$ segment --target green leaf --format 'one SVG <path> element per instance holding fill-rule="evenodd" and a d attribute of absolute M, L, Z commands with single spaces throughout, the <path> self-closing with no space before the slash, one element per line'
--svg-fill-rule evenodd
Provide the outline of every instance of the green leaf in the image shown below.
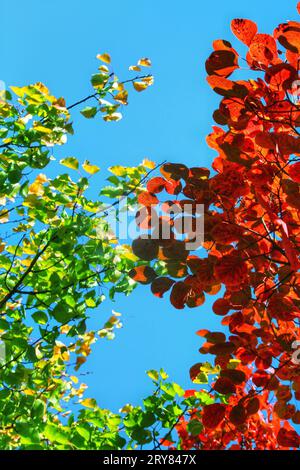
<path fill-rule="evenodd" d="M 203 427 L 202 423 L 198 420 L 196 419 L 192 419 L 188 424 L 188 430 L 192 435 L 193 436 L 197 436 L 202 431 Z"/>
<path fill-rule="evenodd" d="M 91 83 L 94 88 L 102 88 L 105 83 L 106 83 L 108 79 L 108 75 L 107 74 L 97 73 L 98 74 L 93 74 L 91 78 Z"/>
<path fill-rule="evenodd" d="M 44 432 L 44 436 L 52 442 L 57 442 L 61 444 L 68 444 L 69 442 L 69 434 L 66 429 L 55 425 L 50 423 L 48 423 L 45 428 L 43 434 Z"/>
<path fill-rule="evenodd" d="M 48 317 L 46 313 L 41 311 L 38 311 L 34 313 L 33 312 L 32 316 L 33 320 L 37 323 L 40 324 L 46 324 L 48 321 Z"/>
<path fill-rule="evenodd" d="M 84 108 L 84 109 L 80 111 L 83 116 L 89 119 L 89 118 L 93 118 L 97 113 L 97 108 L 95 107 L 90 107 L 88 106 Z"/>
<path fill-rule="evenodd" d="M 158 382 L 159 378 L 159 373 L 157 371 L 153 370 L 149 370 L 148 372 L 147 370 L 147 374 L 150 378 L 152 380 L 156 382 Z"/>
<path fill-rule="evenodd" d="M 29 422 L 20 422 L 15 424 L 15 428 L 16 432 L 20 435 L 22 444 L 27 444 L 36 443 L 40 442 L 39 434 L 35 427 L 32 427 Z"/>

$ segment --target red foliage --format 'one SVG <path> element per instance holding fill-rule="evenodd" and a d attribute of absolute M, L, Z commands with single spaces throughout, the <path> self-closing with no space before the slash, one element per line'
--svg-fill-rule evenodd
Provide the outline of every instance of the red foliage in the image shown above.
<path fill-rule="evenodd" d="M 185 164 L 169 163 L 161 167 L 162 176 L 149 181 L 147 187 L 149 192 L 141 195 L 140 202 L 146 206 L 153 200 L 157 203 L 156 194 L 167 190 L 166 180 L 176 189 L 176 200 L 167 202 L 164 207 L 202 204 L 204 208 L 204 240 L 198 243 L 207 251 L 201 258 L 185 249 L 183 245 L 193 239 L 192 233 L 180 232 L 186 237 L 178 243 L 174 229 L 174 215 L 170 215 L 170 227 L 174 236 L 170 240 L 134 241 L 134 252 L 144 260 L 158 260 L 166 262 L 163 276 L 151 280 L 152 271 L 135 273 L 135 278 L 141 282 L 152 282 L 152 292 L 160 297 L 171 287 L 171 303 L 179 309 L 201 305 L 205 299 L 205 293 L 215 295 L 223 285 L 222 296 L 213 303 L 213 312 L 223 317 L 222 324 L 229 332 L 227 338 L 220 332 L 198 331 L 207 340 L 200 349 L 201 353 L 214 355 L 216 365 L 220 366 L 220 374 L 211 391 L 218 402 L 220 394 L 228 396 L 228 403 L 216 403 L 204 406 L 202 415 L 203 431 L 196 437 L 188 433 L 188 420 L 182 417 L 176 428 L 181 438 L 183 448 L 224 449 L 273 449 L 296 448 L 300 447 L 300 437 L 292 425 L 300 422 L 299 400 L 300 396 L 300 364 L 294 360 L 294 343 L 300 336 L 300 259 L 300 110 L 293 82 L 299 80 L 300 40 L 300 23 L 292 21 L 279 25 L 272 35 L 258 33 L 256 24 L 249 20 L 237 19 L 231 23 L 232 32 L 248 47 L 246 59 L 250 68 L 258 73 L 258 78 L 236 81 L 226 78 L 238 69 L 238 54 L 227 40 L 218 40 L 213 43 L 214 50 L 206 62 L 209 86 L 222 97 L 214 116 L 217 125 L 207 139 L 208 145 L 216 151 L 217 155 L 212 164 L 213 174 L 203 168 L 188 168 Z M 198 375 L 202 364 L 196 364 L 191 370 L 191 379 Z"/>

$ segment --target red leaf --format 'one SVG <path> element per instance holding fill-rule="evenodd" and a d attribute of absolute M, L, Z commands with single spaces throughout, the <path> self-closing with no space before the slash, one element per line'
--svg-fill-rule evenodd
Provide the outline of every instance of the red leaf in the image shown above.
<path fill-rule="evenodd" d="M 234 369 L 225 369 L 220 372 L 221 377 L 225 377 L 230 379 L 233 383 L 237 385 L 242 383 L 246 380 L 246 376 L 244 372 L 240 370 Z"/>
<path fill-rule="evenodd" d="M 231 29 L 233 33 L 240 41 L 249 46 L 250 45 L 253 38 L 256 35 L 257 31 L 257 26 L 253 21 L 246 19 L 234 19 L 231 23 Z"/>
<path fill-rule="evenodd" d="M 209 57 L 206 62 L 206 70 L 209 75 L 217 75 L 223 77 L 228 77 L 235 69 L 239 68 L 237 55 L 231 50 L 219 50 L 213 52 Z"/>
<path fill-rule="evenodd" d="M 245 410 L 243 406 L 240 404 L 235 406 L 234 406 L 230 412 L 229 416 L 230 422 L 234 424 L 236 426 L 242 425 L 246 420 L 247 419 L 247 415 Z"/>
<path fill-rule="evenodd" d="M 166 181 L 164 178 L 160 177 L 155 177 L 148 181 L 147 185 L 147 189 L 149 193 L 158 193 L 162 191 L 165 187 Z"/>
<path fill-rule="evenodd" d="M 158 256 L 158 247 L 157 240 L 154 240 L 150 238 L 143 238 L 139 237 L 133 241 L 132 246 L 133 253 L 141 259 L 148 261 L 150 261 Z"/>
<path fill-rule="evenodd" d="M 277 51 L 277 46 L 274 38 L 267 34 L 256 34 L 251 43 L 249 49 L 249 55 L 251 60 L 259 65 L 268 66 L 274 63 L 278 56 Z"/>
<path fill-rule="evenodd" d="M 260 402 L 258 398 L 257 397 L 253 397 L 248 400 L 245 405 L 247 415 L 251 415 L 256 414 L 259 410 L 260 406 Z"/>
<path fill-rule="evenodd" d="M 275 39 L 279 41 L 281 45 L 292 52 L 296 53 L 300 53 L 300 23 L 293 21 L 289 21 L 289 22 L 281 24 L 275 29 L 274 34 Z"/>
<path fill-rule="evenodd" d="M 270 377 L 270 375 L 266 372 L 263 370 L 260 369 L 256 371 L 253 376 L 253 383 L 258 387 L 264 387 L 268 384 Z"/>
<path fill-rule="evenodd" d="M 284 428 L 281 428 L 278 433 L 277 436 L 277 441 L 280 446 L 288 448 L 298 448 L 300 445 L 300 438 L 296 431 L 292 430 L 288 430 Z"/>
<path fill-rule="evenodd" d="M 222 377 L 218 378 L 213 387 L 216 392 L 226 395 L 235 393 L 236 388 L 232 381 L 229 378 L 225 377 Z"/>
<path fill-rule="evenodd" d="M 144 206 L 149 207 L 153 205 L 157 205 L 158 201 L 157 197 L 154 195 L 146 191 L 141 193 L 140 193 L 138 197 L 138 203 Z"/>
<path fill-rule="evenodd" d="M 191 380 L 193 381 L 197 378 L 201 371 L 202 363 L 196 363 L 190 368 L 189 373 Z"/>
<path fill-rule="evenodd" d="M 141 283 L 144 284 L 148 284 L 152 282 L 155 278 L 157 275 L 154 270 L 150 267 L 146 266 L 137 266 L 129 272 L 129 276 L 136 281 Z"/>
<path fill-rule="evenodd" d="M 296 162 L 298 163 L 293 164 L 288 167 L 288 170 L 289 174 L 293 181 L 300 183 L 300 162 Z"/>
<path fill-rule="evenodd" d="M 222 299 L 218 299 L 214 302 L 213 307 L 212 307 L 215 314 L 223 316 L 227 314 L 230 309 L 230 305 L 228 301 L 226 299 L 220 298 Z"/>
<path fill-rule="evenodd" d="M 180 281 L 175 284 L 172 289 L 171 293 L 170 300 L 173 306 L 178 309 L 183 309 L 185 305 L 190 288 L 183 282 Z"/>
<path fill-rule="evenodd" d="M 226 285 L 231 286 L 237 286 L 242 284 L 245 280 L 247 276 L 247 266 L 245 262 L 241 258 L 238 253 L 234 252 L 225 256 L 218 261 L 215 267 L 215 274 L 218 280 Z"/>
<path fill-rule="evenodd" d="M 226 342 L 222 343 L 214 344 L 214 345 L 210 347 L 209 352 L 212 354 L 219 356 L 225 355 L 229 355 L 234 352 L 235 348 L 235 345 L 231 342 Z"/>
<path fill-rule="evenodd" d="M 212 404 L 204 407 L 203 410 L 202 421 L 204 426 L 210 429 L 214 429 L 223 421 L 225 414 L 225 406 L 221 404 Z"/>
<path fill-rule="evenodd" d="M 165 163 L 160 169 L 160 171 L 164 177 L 168 180 L 173 180 L 178 181 L 181 179 L 186 179 L 188 176 L 188 169 L 185 165 L 176 163 Z"/>
<path fill-rule="evenodd" d="M 151 290 L 154 295 L 160 298 L 162 298 L 165 292 L 166 292 L 171 288 L 175 281 L 167 277 L 158 277 L 152 282 L 151 286 Z"/>

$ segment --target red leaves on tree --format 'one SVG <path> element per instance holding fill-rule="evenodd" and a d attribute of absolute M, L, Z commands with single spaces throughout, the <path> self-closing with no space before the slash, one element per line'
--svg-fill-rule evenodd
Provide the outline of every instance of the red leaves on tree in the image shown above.
<path fill-rule="evenodd" d="M 238 54 L 229 41 L 218 39 L 213 43 L 213 50 L 206 63 L 208 85 L 219 95 L 220 103 L 213 116 L 217 124 L 207 138 L 207 143 L 217 153 L 212 165 L 213 173 L 202 167 L 189 169 L 186 164 L 166 163 L 161 168 L 161 176 L 148 181 L 147 192 L 140 196 L 142 205 L 146 208 L 144 226 L 156 234 L 165 223 L 161 217 L 155 227 L 149 213 L 150 203 L 157 204 L 159 195 L 165 215 L 175 205 L 179 210 L 189 203 L 193 208 L 202 203 L 204 214 L 204 234 L 197 244 L 202 250 L 185 248 L 192 230 L 180 229 L 182 223 L 191 219 L 191 227 L 195 229 L 195 216 L 179 213 L 168 221 L 171 231 L 169 240 L 134 241 L 133 252 L 142 259 L 157 261 L 163 268 L 163 276 L 151 279 L 153 272 L 140 269 L 134 277 L 145 283 L 150 281 L 152 293 L 161 298 L 169 289 L 171 304 L 178 309 L 203 305 L 205 293 L 220 296 L 213 301 L 212 311 L 220 317 L 225 332 L 205 330 L 201 324 L 197 334 L 206 341 L 200 345 L 200 354 L 212 354 L 219 374 L 213 377 L 213 383 L 209 396 L 219 402 L 220 395 L 226 395 L 227 404 L 216 403 L 204 406 L 202 415 L 203 431 L 197 436 L 191 436 L 186 418 L 177 426 L 183 448 L 220 449 L 275 449 L 299 447 L 299 436 L 291 425 L 300 423 L 300 374 L 299 353 L 295 342 L 300 340 L 300 259 L 300 121 L 299 98 L 300 22 L 290 21 L 278 26 L 273 35 L 258 33 L 256 24 L 246 19 L 234 19 L 231 25 L 232 33 L 248 47 L 246 58 L 251 71 L 250 80 L 239 79 Z M 196 382 L 202 366 L 199 362 L 190 371 L 191 379 Z M 191 420 L 201 412 L 201 407 L 191 411 Z M 228 78 L 234 72 L 238 79 Z M 198 395 L 193 390 L 193 399 Z"/>
<path fill-rule="evenodd" d="M 161 172 L 164 177 L 168 180 L 173 180 L 178 181 L 181 179 L 186 179 L 188 176 L 189 171 L 187 167 L 185 165 L 176 163 L 167 163 L 163 165 L 162 165 L 160 169 Z"/>

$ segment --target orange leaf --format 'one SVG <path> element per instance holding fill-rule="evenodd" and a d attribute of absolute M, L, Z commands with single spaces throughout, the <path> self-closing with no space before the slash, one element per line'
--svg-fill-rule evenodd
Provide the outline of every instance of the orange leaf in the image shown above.
<path fill-rule="evenodd" d="M 256 35 L 257 31 L 257 25 L 253 21 L 246 19 L 234 19 L 231 23 L 231 29 L 233 33 L 240 41 L 249 46 L 250 45 L 253 38 Z"/>

